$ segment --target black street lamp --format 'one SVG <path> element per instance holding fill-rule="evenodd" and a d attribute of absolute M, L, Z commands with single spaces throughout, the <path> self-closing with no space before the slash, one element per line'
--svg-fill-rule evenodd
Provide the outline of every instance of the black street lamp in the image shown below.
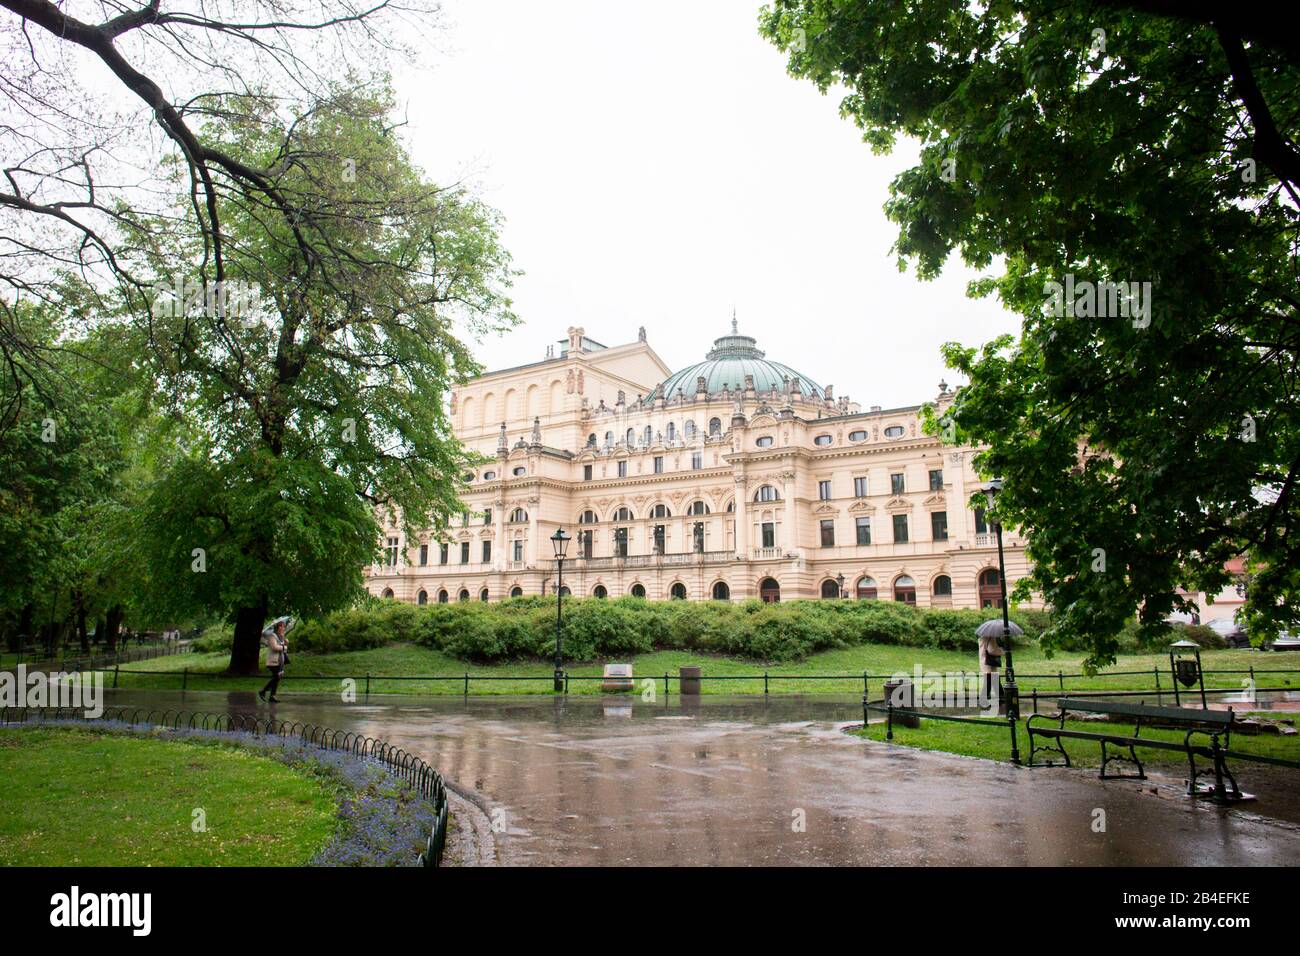
<path fill-rule="evenodd" d="M 555 590 L 557 599 L 556 644 L 554 664 L 554 689 L 557 693 L 564 691 L 564 674 L 562 662 L 562 647 L 561 643 L 563 587 L 562 582 L 562 571 L 570 536 L 566 534 L 562 528 L 558 528 L 551 539 L 557 564 L 557 580 Z"/>
<path fill-rule="evenodd" d="M 1015 680 L 1010 632 L 1010 628 L 1002 529 L 1001 520 L 994 520 L 998 550 L 999 570 L 1003 624 L 1003 633 L 1002 644 L 1006 654 L 1006 693 L 1008 717 L 1013 720 L 1018 719 L 1018 690 Z M 999 478 L 995 478 L 983 489 L 987 504 L 986 513 L 991 516 L 995 513 L 996 498 L 1002 489 L 1003 481 Z M 1018 753 L 1012 752 L 1013 763 L 1018 763 Z"/>

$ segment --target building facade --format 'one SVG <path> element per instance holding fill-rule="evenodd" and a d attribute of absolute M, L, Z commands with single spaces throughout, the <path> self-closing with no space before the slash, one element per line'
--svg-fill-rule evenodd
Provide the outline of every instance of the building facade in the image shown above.
<path fill-rule="evenodd" d="M 383 559 L 366 574 L 369 592 L 419 604 L 554 593 L 557 575 L 551 537 L 560 527 L 573 537 L 564 566 L 563 590 L 579 596 L 708 599 L 876 598 L 939 607 L 973 608 L 999 604 L 996 538 L 968 502 L 981 483 L 972 466 L 973 449 L 948 446 L 921 431 L 920 406 L 888 409 L 864 407 L 765 355 L 754 338 L 738 333 L 733 319 L 732 333 L 716 340 L 704 360 L 673 373 L 653 351 L 642 330 L 637 342 L 606 348 L 576 327 L 538 363 L 486 373 L 451 394 L 451 416 L 458 439 L 490 460 L 465 478 L 466 516 L 442 533 L 406 540 L 396 521 L 384 528 Z M 1026 570 L 1023 540 L 1008 531 L 1004 536 L 1009 588 Z M 941 408 L 954 397 L 942 382 L 935 403 Z"/>

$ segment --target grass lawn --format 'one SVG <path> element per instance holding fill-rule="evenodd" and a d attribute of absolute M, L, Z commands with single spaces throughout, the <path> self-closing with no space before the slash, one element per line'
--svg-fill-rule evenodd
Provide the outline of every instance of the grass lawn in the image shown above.
<path fill-rule="evenodd" d="M 365 690 L 365 675 L 457 678 L 453 680 L 387 680 L 371 676 L 370 693 L 464 694 L 466 671 L 475 676 L 470 683 L 471 695 L 551 693 L 552 663 L 545 661 L 518 661 L 494 664 L 467 663 L 434 650 L 414 645 L 392 645 L 369 650 L 334 654 L 294 653 L 281 693 L 339 691 L 341 678 L 355 677 L 359 694 Z M 743 680 L 703 681 L 704 694 L 763 694 L 763 673 L 801 676 L 810 679 L 769 681 L 771 693 L 861 693 L 863 671 L 875 676 L 912 671 L 917 664 L 932 671 L 973 670 L 977 663 L 973 654 L 933 649 L 870 644 L 815 654 L 801 662 L 769 665 L 684 651 L 661 651 L 618 659 L 633 664 L 636 678 L 655 677 L 660 693 L 665 672 L 674 678 L 669 685 L 675 694 L 679 666 L 701 665 L 704 675 L 754 676 Z M 266 681 L 265 673 L 255 678 L 216 677 L 228 664 L 228 654 L 195 653 L 123 665 L 123 669 L 141 673 L 120 673 L 118 686 L 125 688 L 180 688 L 182 676 L 159 673 L 189 668 L 188 688 L 195 690 L 254 690 Z M 1246 650 L 1204 651 L 1202 660 L 1207 670 L 1238 670 L 1243 673 L 1207 676 L 1207 686 L 1239 688 L 1249 669 L 1293 668 L 1293 674 L 1257 675 L 1257 686 L 1300 686 L 1300 655 L 1283 655 Z M 1163 688 L 1172 687 L 1166 654 L 1124 655 L 1116 666 L 1094 677 L 1067 679 L 1064 686 L 1073 691 L 1154 687 L 1156 668 Z M 1016 675 L 1025 695 L 1035 687 L 1046 690 L 1058 688 L 1057 671 L 1079 675 L 1083 653 L 1062 653 L 1048 660 L 1036 645 L 1015 650 Z M 600 677 L 603 662 L 565 665 L 570 677 Z M 570 694 L 600 693 L 599 680 L 571 680 Z M 880 695 L 880 680 L 871 680 L 872 696 Z M 849 679 L 830 680 L 830 674 Z"/>
<path fill-rule="evenodd" d="M 895 726 L 892 744 L 1010 762 L 1010 732 L 1005 728 L 921 719 L 919 729 Z M 1254 735 L 1232 734 L 1231 750 L 1300 762 L 1300 734 L 1286 736 L 1267 734 Z M 1097 741 L 1065 740 L 1064 745 L 1075 767 L 1100 767 L 1100 745 Z M 1145 766 L 1169 770 L 1186 770 L 1186 757 L 1171 751 L 1137 748 L 1137 755 Z M 1131 735 L 1134 729 L 1132 722 L 1066 720 L 1065 728 L 1087 732 Z M 1143 728 L 1141 737 L 1182 743 L 1186 732 Z M 886 733 L 885 723 L 874 723 L 877 715 L 873 714 L 873 723 L 867 728 L 850 732 L 883 743 Z M 1027 717 L 1018 722 L 1017 739 L 1022 762 L 1027 764 L 1029 756 L 1029 739 L 1024 727 Z M 1263 717 L 1300 720 L 1300 715 L 1273 711 L 1259 713 Z M 1040 756 L 1054 759 L 1059 766 L 1062 762 L 1059 754 L 1050 753 Z M 1056 727 L 1058 723 L 1039 720 L 1034 725 Z M 1233 771 L 1253 765 L 1229 763 Z M 1130 767 L 1114 767 L 1121 772 L 1132 772 Z M 1127 751 L 1114 747 L 1115 752 L 1127 755 Z M 1203 763 L 1209 768 L 1209 762 L 1198 760 L 1198 768 Z M 1207 738 L 1199 737 L 1198 742 L 1205 743 Z"/>
<path fill-rule="evenodd" d="M 336 826 L 336 800 L 333 786 L 266 757 L 235 747 L 102 734 L 60 728 L 0 730 L 0 866 L 303 866 L 329 840 Z M 193 832 L 194 809 L 205 812 L 206 832 Z"/>

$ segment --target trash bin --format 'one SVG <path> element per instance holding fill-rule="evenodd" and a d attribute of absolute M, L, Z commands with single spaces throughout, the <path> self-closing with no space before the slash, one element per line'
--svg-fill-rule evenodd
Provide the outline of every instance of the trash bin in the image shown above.
<path fill-rule="evenodd" d="M 891 703 L 896 708 L 914 708 L 914 684 L 908 679 L 897 679 L 884 683 L 885 704 Z M 896 725 L 913 728 L 919 727 L 919 718 L 914 715 L 895 712 L 892 719 Z"/>
<path fill-rule="evenodd" d="M 680 694 L 684 696 L 699 696 L 701 692 L 701 676 L 702 668 L 698 666 L 681 666 L 679 670 L 679 682 Z"/>

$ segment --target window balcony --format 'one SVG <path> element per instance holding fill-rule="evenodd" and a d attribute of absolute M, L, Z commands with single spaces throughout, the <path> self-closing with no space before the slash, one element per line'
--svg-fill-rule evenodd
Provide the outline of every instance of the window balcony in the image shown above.
<path fill-rule="evenodd" d="M 986 532 L 975 534 L 975 547 L 996 547 L 997 541 L 996 533 L 992 532 Z"/>
<path fill-rule="evenodd" d="M 782 548 L 778 547 L 771 547 L 767 548 L 761 547 L 752 548 L 753 558 L 757 560 L 766 560 L 779 559 L 785 556 Z"/>

